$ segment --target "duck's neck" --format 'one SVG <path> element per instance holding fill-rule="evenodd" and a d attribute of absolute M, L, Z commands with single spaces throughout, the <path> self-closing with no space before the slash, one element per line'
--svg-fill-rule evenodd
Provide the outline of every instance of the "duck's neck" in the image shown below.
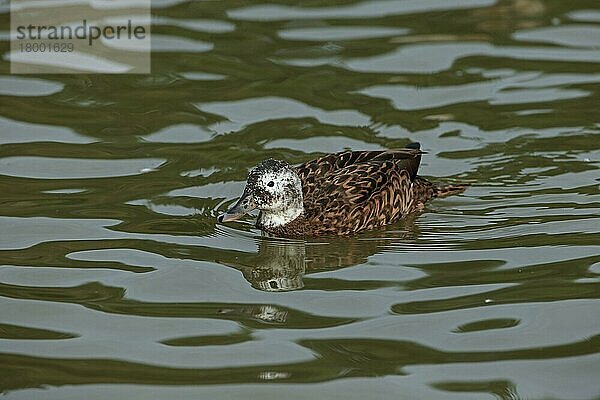
<path fill-rule="evenodd" d="M 263 210 L 261 213 L 259 223 L 260 226 L 266 229 L 271 229 L 279 227 L 286 225 L 294 220 L 300 216 L 304 210 L 302 202 L 303 201 L 299 201 L 282 210 L 273 211 L 269 211 Z"/>

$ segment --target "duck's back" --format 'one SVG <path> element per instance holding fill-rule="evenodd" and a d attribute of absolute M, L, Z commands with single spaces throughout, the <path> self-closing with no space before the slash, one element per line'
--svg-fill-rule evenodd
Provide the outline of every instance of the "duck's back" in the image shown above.
<path fill-rule="evenodd" d="M 381 151 L 349 151 L 328 155 L 308 162 L 297 167 L 296 170 L 302 182 L 304 202 L 304 212 L 300 218 L 285 226 L 278 228 L 275 233 L 288 236 L 346 235 L 364 230 L 377 228 L 394 222 L 417 207 L 433 195 L 432 184 L 417 176 L 421 155 L 418 143 L 404 149 Z"/>

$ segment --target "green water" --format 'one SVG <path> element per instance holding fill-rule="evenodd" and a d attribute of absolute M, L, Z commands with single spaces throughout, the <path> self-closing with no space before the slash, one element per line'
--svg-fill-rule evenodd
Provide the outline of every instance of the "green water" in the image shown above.
<path fill-rule="evenodd" d="M 155 1 L 153 33 L 156 39 L 151 75 L 9 75 L 6 56 L 0 62 L 0 352 L 0 390 L 6 399 L 302 399 L 309 398 L 370 399 L 600 399 L 600 305 L 600 5 L 597 0 L 419 0 L 358 2 L 345 0 L 257 3 L 234 1 L 164 1 Z M 349 238 L 296 241 L 262 238 L 249 217 L 241 223 L 216 224 L 215 216 L 240 195 L 248 169 L 269 156 L 299 163 L 331 150 L 397 148 L 418 140 L 426 151 L 419 173 L 443 182 L 469 182 L 473 186 L 462 195 L 430 202 L 425 211 L 389 228 Z M 3 33 L 9 30 L 9 17 L 5 6 L 0 14 Z M 3 55 L 10 48 L 5 34 L 0 44 Z"/>

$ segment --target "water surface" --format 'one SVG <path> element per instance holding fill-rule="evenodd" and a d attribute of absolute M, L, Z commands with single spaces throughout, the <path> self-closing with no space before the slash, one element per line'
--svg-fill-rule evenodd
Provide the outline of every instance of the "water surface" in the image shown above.
<path fill-rule="evenodd" d="M 600 7 L 597 1 L 487 0 L 324 1 L 250 3 L 228 1 L 156 1 L 154 9 L 152 75 L 9 75 L 7 60 L 0 61 L 0 273 L 0 390 L 7 399 L 287 398 L 405 399 L 599 399 L 600 298 Z M 463 195 L 432 201 L 425 211 L 389 228 L 348 238 L 299 241 L 262 237 L 249 219 L 224 226 L 214 220 L 241 192 L 248 169 L 269 156 L 298 164 L 326 152 L 400 147 L 418 140 L 426 151 L 419 173 L 436 181 L 472 183 Z M 10 19 L 3 8 L 2 29 L 7 32 Z M 1 52 L 10 50 L 4 34 Z"/>

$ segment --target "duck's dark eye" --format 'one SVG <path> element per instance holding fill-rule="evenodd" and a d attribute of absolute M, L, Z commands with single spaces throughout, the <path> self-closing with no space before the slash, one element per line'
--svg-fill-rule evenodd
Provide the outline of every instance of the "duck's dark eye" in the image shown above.
<path fill-rule="evenodd" d="M 267 186 L 272 187 L 274 186 L 274 181 L 269 181 L 267 184 Z"/>

